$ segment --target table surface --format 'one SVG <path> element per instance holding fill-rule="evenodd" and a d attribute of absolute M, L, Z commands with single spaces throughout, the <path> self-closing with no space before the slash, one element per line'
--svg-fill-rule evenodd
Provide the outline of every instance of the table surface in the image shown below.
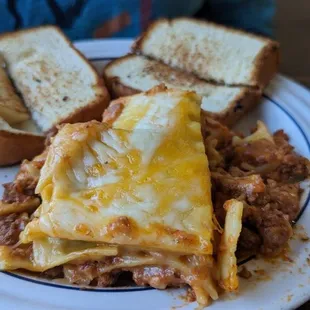
<path fill-rule="evenodd" d="M 306 86 L 310 88 L 310 39 L 309 35 L 310 25 L 310 0 L 300 0 L 296 1 L 288 0 L 277 0 L 277 12 L 275 20 L 275 37 L 280 42 L 281 48 L 281 60 L 280 71 Z M 310 310 L 310 301 L 297 309 L 299 310 Z"/>
<path fill-rule="evenodd" d="M 310 0 L 299 0 L 295 1 L 289 0 L 277 0 L 277 11 L 275 21 L 275 38 L 280 42 L 281 48 L 281 55 L 280 72 L 283 73 L 304 85 L 310 88 L 310 38 L 309 34 L 310 26 Z"/>
<path fill-rule="evenodd" d="M 275 21 L 275 38 L 280 42 L 281 48 L 281 55 L 280 72 L 285 74 L 302 84 L 310 88 L 310 39 L 309 35 L 310 25 L 310 0 L 300 0 L 296 1 L 288 0 L 277 0 L 277 11 Z M 310 301 L 297 309 L 299 310 L 310 310 Z"/>

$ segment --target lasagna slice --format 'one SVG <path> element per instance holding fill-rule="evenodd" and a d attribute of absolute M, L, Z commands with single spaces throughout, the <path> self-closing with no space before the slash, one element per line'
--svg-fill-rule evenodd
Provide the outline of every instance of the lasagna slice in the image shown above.
<path fill-rule="evenodd" d="M 215 263 L 213 249 L 213 234 L 214 230 L 210 175 L 201 133 L 199 99 L 194 93 L 160 89 L 127 98 L 128 103 L 120 110 L 113 105 L 110 119 L 105 116 L 112 127 L 95 121 L 81 124 L 67 124 L 60 130 L 51 143 L 35 192 L 41 196 L 42 202 L 21 234 L 19 244 L 12 247 L 4 246 L 0 248 L 0 268 L 8 270 L 21 268 L 43 272 L 58 266 L 63 266 L 63 275 L 73 283 L 84 284 L 100 283 L 105 286 L 113 284 L 115 277 L 124 271 L 131 271 L 137 284 L 146 284 L 162 289 L 171 286 L 190 285 L 200 305 L 207 305 L 210 298 L 218 299 L 217 282 L 225 289 L 234 290 L 237 286 L 236 270 L 234 253 L 241 226 L 242 205 L 232 201 L 226 206 L 228 219 L 219 249 L 224 258 Z M 22 249 L 26 249 L 23 256 L 17 253 Z"/>

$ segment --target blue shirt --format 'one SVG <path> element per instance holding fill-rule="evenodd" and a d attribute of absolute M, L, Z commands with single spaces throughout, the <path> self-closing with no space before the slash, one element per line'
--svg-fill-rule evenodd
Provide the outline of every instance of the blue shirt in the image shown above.
<path fill-rule="evenodd" d="M 266 35 L 272 35 L 272 23 L 275 5 L 274 0 L 159 0 L 0 0 L 0 32 L 5 32 L 47 24 L 55 24 L 61 27 L 72 40 L 98 37 L 134 37 L 141 33 L 151 21 L 160 17 L 192 16 L 199 11 L 199 16 L 218 22 Z"/>

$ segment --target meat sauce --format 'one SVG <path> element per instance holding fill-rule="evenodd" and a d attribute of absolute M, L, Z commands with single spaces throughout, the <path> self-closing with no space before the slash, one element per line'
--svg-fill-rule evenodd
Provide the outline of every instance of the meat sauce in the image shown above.
<path fill-rule="evenodd" d="M 309 160 L 295 153 L 293 147 L 289 144 L 287 135 L 281 130 L 276 132 L 272 137 L 274 143 L 267 139 L 262 139 L 233 146 L 233 137 L 237 135 L 222 125 L 212 120 L 208 120 L 203 126 L 203 132 L 205 140 L 206 152 L 209 158 L 212 182 L 212 195 L 215 214 L 219 223 L 223 225 L 225 217 L 224 202 L 229 199 L 236 198 L 244 202 L 243 227 L 239 240 L 237 254 L 241 257 L 247 253 L 255 254 L 260 253 L 266 256 L 274 256 L 279 254 L 285 247 L 292 234 L 292 224 L 299 212 L 299 205 L 301 193 L 300 182 L 310 176 Z M 138 285 L 150 285 L 157 288 L 164 288 L 168 286 L 183 286 L 187 281 L 176 270 L 163 266 L 147 266 L 113 270 L 112 272 L 101 272 L 101 264 L 114 263 L 105 261 L 90 261 L 77 264 L 68 264 L 50 269 L 41 275 L 50 278 L 65 278 L 71 283 L 83 285 L 108 286 L 115 285 L 120 274 L 129 271 L 133 280 Z M 5 189 L 3 201 L 7 203 L 19 203 L 35 196 L 34 190 L 38 180 L 39 171 L 43 165 L 46 152 L 29 162 L 24 162 L 14 182 L 4 185 Z M 29 221 L 33 210 L 28 212 L 14 213 L 0 217 L 0 245 L 15 245 L 18 241 L 19 235 Z M 30 255 L 30 248 L 25 248 L 24 253 L 17 253 L 21 255 Z"/>
<path fill-rule="evenodd" d="M 283 250 L 292 234 L 292 225 L 300 210 L 300 200 L 302 191 L 300 187 L 300 181 L 307 179 L 310 175 L 310 169 L 309 160 L 297 154 L 289 143 L 288 136 L 281 130 L 265 138 L 249 140 L 234 145 L 233 141 L 234 137 L 243 138 L 228 130 L 222 125 L 210 120 L 210 123 L 206 122 L 204 130 L 205 145 L 213 144 L 215 149 L 209 155 L 210 149 L 206 148 L 207 155 L 212 158 L 217 153 L 217 161 L 211 161 L 210 168 L 212 177 L 214 210 L 218 220 L 222 225 L 225 218 L 225 211 L 222 207 L 225 200 L 232 198 L 238 199 L 244 202 L 243 223 L 243 228 L 239 239 L 237 255 L 243 256 L 247 253 L 255 254 L 259 253 L 268 256 L 276 256 Z M 221 137 L 221 141 L 226 141 L 218 143 L 213 141 Z"/>

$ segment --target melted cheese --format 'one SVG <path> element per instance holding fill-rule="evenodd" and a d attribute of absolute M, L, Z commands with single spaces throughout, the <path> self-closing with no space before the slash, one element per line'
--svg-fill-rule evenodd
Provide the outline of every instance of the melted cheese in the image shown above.
<path fill-rule="evenodd" d="M 67 241 L 49 237 L 40 239 L 33 242 L 33 256 L 20 255 L 16 250 L 8 246 L 4 246 L 0 247 L 0 269 L 13 270 L 21 268 L 36 272 L 43 272 L 55 266 L 63 265 L 66 269 L 66 263 L 75 264 L 80 264 L 87 261 L 104 261 L 106 256 L 111 256 L 110 260 L 100 266 L 100 273 L 108 273 L 114 270 L 120 270 L 123 268 L 127 270 L 137 267 L 146 269 L 163 266 L 179 273 L 185 282 L 191 286 L 195 292 L 198 302 L 203 305 L 207 305 L 209 301 L 209 296 L 213 299 L 217 299 L 218 295 L 210 271 L 216 267 L 211 255 L 204 256 L 190 255 L 185 256 L 179 253 L 172 253 L 163 251 L 157 252 L 153 249 L 149 249 L 141 247 L 127 247 L 122 246 L 118 247 L 79 241 Z M 166 288 L 167 283 L 163 283 L 161 288 Z M 152 284 L 157 284 L 157 289 L 160 282 L 156 281 Z M 31 247 L 30 244 L 25 246 Z"/>
<path fill-rule="evenodd" d="M 107 129 L 105 124 L 94 122 L 64 126 L 53 141 L 36 190 L 42 196 L 42 204 L 36 218 L 28 224 L 21 236 L 22 242 L 27 243 L 47 235 L 58 238 L 128 245 L 137 245 L 172 251 L 207 254 L 212 254 L 212 211 L 210 187 L 210 177 L 207 158 L 205 154 L 199 122 L 200 118 L 199 99 L 193 93 L 179 92 L 164 92 L 151 96 L 139 95 L 132 97 L 132 101 L 114 123 L 114 129 Z"/>
<path fill-rule="evenodd" d="M 19 252 L 8 246 L 0 246 L 0 270 L 6 270 L 25 269 L 37 272 L 42 272 L 51 268 L 65 264 L 74 260 L 80 260 L 84 261 L 101 259 L 106 256 L 114 256 L 118 254 L 118 250 L 116 246 L 110 245 L 93 243 L 82 241 L 72 241 L 64 240 L 48 237 L 35 240 L 31 245 L 26 245 L 32 247 L 32 255 L 20 255 Z"/>

